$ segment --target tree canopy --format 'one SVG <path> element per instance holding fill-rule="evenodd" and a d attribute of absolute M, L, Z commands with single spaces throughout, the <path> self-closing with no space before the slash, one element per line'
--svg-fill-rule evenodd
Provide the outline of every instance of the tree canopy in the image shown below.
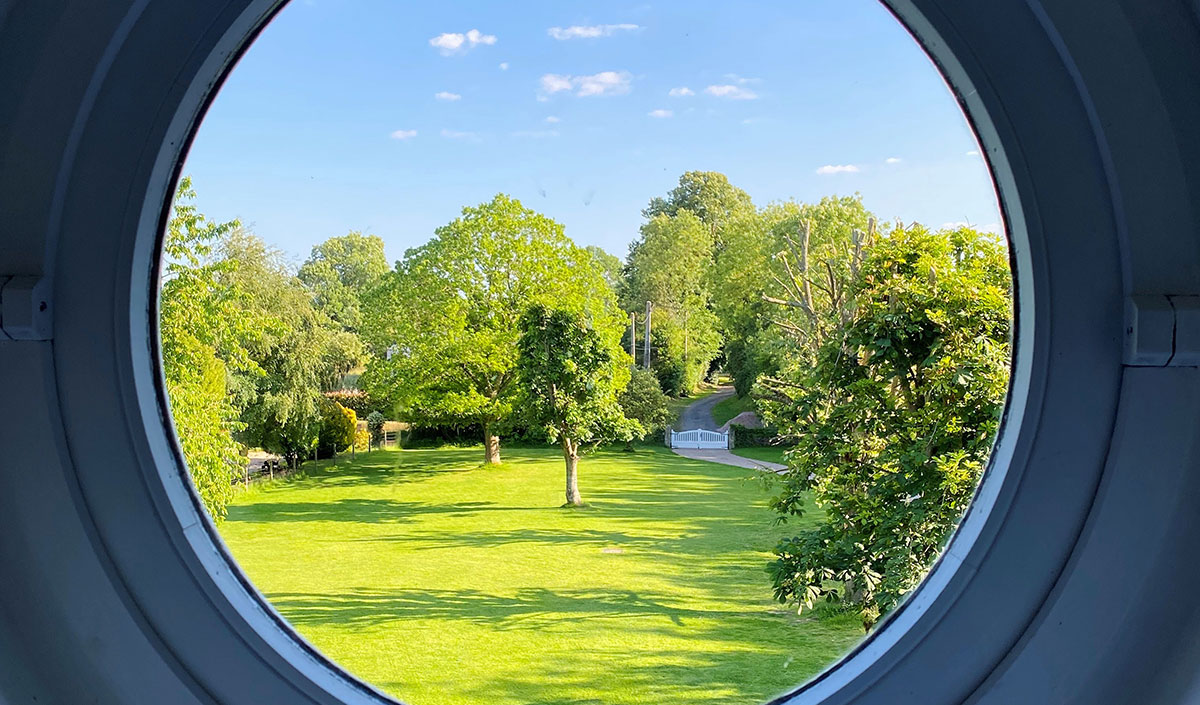
<path fill-rule="evenodd" d="M 1010 275 L 1004 246 L 994 236 L 965 228 L 937 233 L 914 225 L 893 230 L 869 248 L 844 292 L 851 302 L 845 320 L 821 338 L 813 363 L 788 366 L 766 405 L 770 417 L 793 443 L 782 493 L 772 503 L 783 519 L 803 513 L 808 492 L 825 517 L 817 527 L 779 544 L 770 572 L 778 599 L 809 607 L 823 597 L 859 607 L 868 625 L 888 611 L 923 577 L 970 501 L 989 454 L 1007 391 L 1011 326 Z"/>
<path fill-rule="evenodd" d="M 518 366 L 527 401 L 526 415 L 543 426 L 551 440 L 561 443 L 566 467 L 566 504 L 576 506 L 584 504 L 578 486 L 577 467 L 581 445 L 629 439 L 641 429 L 637 422 L 625 418 L 617 398 L 630 381 L 629 358 L 620 348 L 620 330 L 594 328 L 583 313 L 558 308 L 550 309 L 541 303 L 532 305 L 521 319 Z"/>
<path fill-rule="evenodd" d="M 499 431 L 510 418 L 520 391 L 516 366 L 520 316 L 534 304 L 556 305 L 587 317 L 598 331 L 623 330 L 624 318 L 592 255 L 571 243 L 557 222 L 524 207 L 519 201 L 502 194 L 487 203 L 464 209 L 461 217 L 437 229 L 430 242 L 410 250 L 367 300 L 363 337 L 375 350 L 390 350 L 390 356 L 373 358 L 361 382 L 378 398 L 390 398 L 402 418 L 427 422 L 466 420 L 484 427 L 485 463 L 499 463 Z"/>
<path fill-rule="evenodd" d="M 310 257 L 300 267 L 298 277 L 314 294 L 316 307 L 349 331 L 357 331 L 361 325 L 361 297 L 375 285 L 389 269 L 382 238 L 353 231 L 346 235 L 331 238 L 312 248 Z"/>

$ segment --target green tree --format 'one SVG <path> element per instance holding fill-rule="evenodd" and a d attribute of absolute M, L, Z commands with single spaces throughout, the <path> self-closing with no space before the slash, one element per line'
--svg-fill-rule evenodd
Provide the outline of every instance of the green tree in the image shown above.
<path fill-rule="evenodd" d="M 313 293 L 316 307 L 349 331 L 357 331 L 361 325 L 361 299 L 389 270 L 382 238 L 353 231 L 346 235 L 331 238 L 312 248 L 310 256 L 299 269 L 298 277 Z"/>
<path fill-rule="evenodd" d="M 716 321 L 709 307 L 708 273 L 712 262 L 712 242 L 703 222 L 690 210 L 681 210 L 675 215 L 657 214 L 642 226 L 639 239 L 631 244 L 626 268 L 625 304 L 631 310 L 637 310 L 648 300 L 655 306 L 652 316 L 653 365 L 664 389 L 673 394 L 689 394 L 706 373 L 711 362 L 719 353 L 721 341 Z"/>
<path fill-rule="evenodd" d="M 823 597 L 859 607 L 868 625 L 888 611 L 922 578 L 968 505 L 984 468 L 1002 410 L 1008 381 L 1011 319 L 1010 275 L 1004 246 L 993 236 L 968 229 L 933 233 L 920 226 L 896 229 L 871 247 L 846 291 L 854 303 L 843 327 L 824 337 L 813 364 L 795 365 L 787 370 L 787 399 L 768 403 L 775 424 L 795 442 L 781 494 L 772 503 L 782 518 L 801 515 L 809 495 L 824 516 L 819 526 L 779 543 L 770 571 L 777 599 L 809 607 Z"/>
<path fill-rule="evenodd" d="M 377 411 L 372 411 L 367 418 L 367 424 L 371 442 L 377 447 L 381 447 L 384 437 L 384 427 L 386 420 L 384 415 Z"/>
<path fill-rule="evenodd" d="M 223 518 L 233 492 L 232 479 L 241 473 L 245 464 L 233 434 L 241 430 L 237 408 L 227 392 L 227 378 L 234 370 L 251 377 L 261 371 L 246 354 L 244 344 L 253 330 L 239 313 L 240 293 L 221 281 L 237 263 L 213 261 L 213 251 L 221 238 L 238 227 L 237 221 L 218 223 L 207 220 L 194 205 L 196 195 L 189 177 L 179 183 L 164 239 L 164 272 L 159 300 L 159 336 L 163 370 L 174 425 L 192 481 L 203 504 L 215 521 Z"/>
<path fill-rule="evenodd" d="M 732 185 L 725 174 L 718 172 L 689 171 L 681 176 L 677 187 L 670 191 L 666 198 L 658 197 L 652 199 L 642 215 L 649 221 L 661 215 L 673 217 L 684 211 L 692 213 L 705 225 L 714 246 L 720 249 L 722 241 L 721 228 L 730 220 L 742 213 L 753 212 L 754 208 L 751 198 L 745 191 Z"/>
<path fill-rule="evenodd" d="M 842 325 L 838 305 L 833 299 L 840 295 L 843 304 L 856 252 L 860 255 L 871 239 L 873 216 L 864 207 L 860 197 L 825 197 L 815 204 L 784 203 L 772 204 L 756 212 L 744 212 L 724 226 L 727 241 L 738 243 L 719 252 L 710 279 L 712 307 L 725 341 L 725 362 L 740 397 L 749 393 L 760 377 L 775 377 L 786 360 L 795 358 L 811 364 L 825 330 Z M 779 307 L 778 300 L 786 300 L 797 306 Z M 815 317 L 804 311 L 807 304 Z"/>
<path fill-rule="evenodd" d="M 500 463 L 499 433 L 510 420 L 519 391 L 516 363 L 520 316 L 534 303 L 552 304 L 588 316 L 598 330 L 623 329 L 624 321 L 612 292 L 590 254 L 572 243 L 557 222 L 522 206 L 520 202 L 502 194 L 487 203 L 464 209 L 461 217 L 440 228 L 429 242 L 410 251 L 369 297 L 365 308 L 364 337 L 373 351 L 387 351 L 371 359 L 360 383 L 378 400 L 388 399 L 400 418 L 430 424 L 479 424 L 483 430 L 485 464 Z"/>
<path fill-rule="evenodd" d="M 283 254 L 268 247 L 261 239 L 240 229 L 225 234 L 220 247 L 221 260 L 238 265 L 222 275 L 223 282 L 245 294 L 240 314 L 257 320 L 260 332 L 248 351 L 261 369 L 263 374 L 237 376 L 233 391 L 243 409 L 241 417 L 245 427 L 241 434 L 249 446 L 258 446 L 282 455 L 294 466 L 314 448 L 319 433 L 322 392 L 335 388 L 342 375 L 361 361 L 362 348 L 357 338 L 314 307 L 310 293 L 292 273 Z"/>
<path fill-rule="evenodd" d="M 586 251 L 590 254 L 605 280 L 614 291 L 621 291 L 623 276 L 623 264 L 620 259 L 597 246 L 586 246 Z"/>
<path fill-rule="evenodd" d="M 617 440 L 629 440 L 639 428 L 637 422 L 627 419 L 621 411 L 617 396 L 628 384 L 630 376 L 628 356 L 621 351 L 619 331 L 594 328 L 582 313 L 558 309 L 551 310 L 540 304 L 534 304 L 521 319 L 518 366 L 529 400 L 527 414 L 542 425 L 551 439 L 560 443 L 566 467 L 566 505 L 582 506 L 577 469 L 581 445 Z"/>
<path fill-rule="evenodd" d="M 627 418 L 637 421 L 641 428 L 640 437 L 663 431 L 670 416 L 667 404 L 667 397 L 663 392 L 655 374 L 643 368 L 632 368 L 629 382 L 618 398 L 622 412 Z"/>

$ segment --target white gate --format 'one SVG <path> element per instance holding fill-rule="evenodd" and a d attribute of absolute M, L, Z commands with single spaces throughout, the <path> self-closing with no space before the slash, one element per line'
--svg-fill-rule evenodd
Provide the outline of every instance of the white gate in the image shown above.
<path fill-rule="evenodd" d="M 727 449 L 729 445 L 729 434 L 720 432 L 700 429 L 678 432 L 670 430 L 670 448 L 707 449 Z"/>

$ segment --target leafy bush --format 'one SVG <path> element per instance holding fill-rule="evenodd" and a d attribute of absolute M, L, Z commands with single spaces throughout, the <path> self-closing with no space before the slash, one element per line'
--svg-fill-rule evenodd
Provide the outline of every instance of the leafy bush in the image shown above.
<path fill-rule="evenodd" d="M 670 416 L 667 405 L 667 397 L 663 392 L 654 373 L 641 368 L 634 368 L 629 383 L 617 399 L 625 416 L 638 422 L 642 429 L 640 438 L 659 433 L 665 428 Z"/>
<path fill-rule="evenodd" d="M 379 411 L 374 411 L 367 416 L 367 424 L 371 442 L 377 447 L 381 446 L 384 436 L 383 428 L 386 420 L 384 416 Z"/>
<path fill-rule="evenodd" d="M 317 446 L 318 457 L 325 458 L 333 457 L 335 453 L 349 448 L 356 440 L 357 417 L 354 411 L 328 399 L 323 399 L 320 405 L 320 422 Z"/>
<path fill-rule="evenodd" d="M 808 608 L 821 598 L 859 607 L 866 625 L 875 622 L 920 581 L 969 504 L 988 456 L 1003 407 L 1009 374 L 1010 276 L 1005 248 L 994 236 L 965 229 L 933 233 L 919 226 L 894 230 L 871 248 L 851 286 L 852 314 L 839 334 L 826 337 L 814 364 L 794 365 L 787 380 L 795 391 L 790 404 L 775 405 L 782 432 L 796 442 L 781 495 L 772 501 L 781 518 L 802 515 L 807 497 L 823 509 L 824 520 L 815 528 L 780 543 L 769 569 L 777 599 Z"/>
<path fill-rule="evenodd" d="M 360 390 L 343 389 L 325 392 L 324 396 L 346 408 L 354 411 L 359 418 L 364 418 L 374 411 L 381 411 L 367 392 Z"/>
<path fill-rule="evenodd" d="M 734 447 L 754 447 L 773 446 L 779 444 L 779 433 L 777 429 L 771 428 L 750 428 L 736 424 L 731 424 L 730 429 L 734 435 Z"/>

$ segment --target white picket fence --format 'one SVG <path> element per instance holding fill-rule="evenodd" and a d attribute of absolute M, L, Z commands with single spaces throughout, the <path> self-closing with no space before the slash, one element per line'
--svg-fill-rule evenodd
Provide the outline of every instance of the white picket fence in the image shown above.
<path fill-rule="evenodd" d="M 669 428 L 669 444 L 671 448 L 706 449 L 728 449 L 731 445 L 731 438 L 729 433 L 700 429 L 677 432 Z"/>

